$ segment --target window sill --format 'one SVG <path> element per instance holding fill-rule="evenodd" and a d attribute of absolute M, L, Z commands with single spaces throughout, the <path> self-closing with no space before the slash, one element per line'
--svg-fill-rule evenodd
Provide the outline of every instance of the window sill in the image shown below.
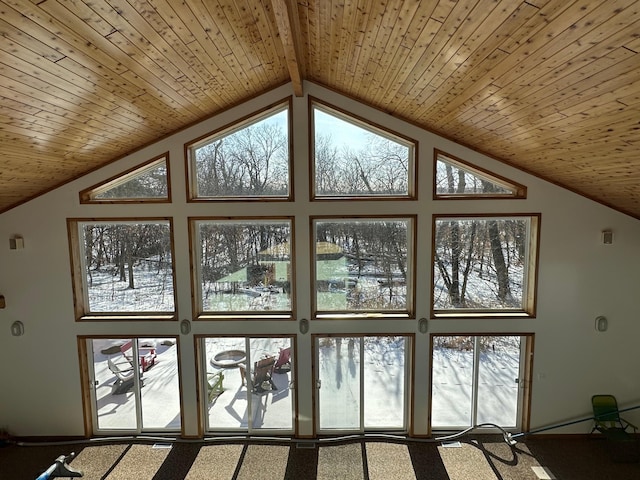
<path fill-rule="evenodd" d="M 526 318 L 535 318 L 535 316 L 527 312 L 521 311 L 477 311 L 473 312 L 465 311 L 452 311 L 448 312 L 433 312 L 430 319 L 488 319 L 492 318 L 503 319 Z"/>
<path fill-rule="evenodd" d="M 350 312 L 346 313 L 340 312 L 318 312 L 314 318 L 318 320 L 359 320 L 392 319 L 405 320 L 411 318 L 409 314 L 405 312 L 390 312 L 386 313 L 374 312 L 366 312 L 358 313 Z"/>
<path fill-rule="evenodd" d="M 91 321 L 167 321 L 173 321 L 177 320 L 176 315 L 173 313 L 164 314 L 144 313 L 137 314 L 128 313 L 124 314 L 112 314 L 84 315 L 77 319 L 78 322 Z"/>
<path fill-rule="evenodd" d="M 216 314 L 207 313 L 198 315 L 195 319 L 195 321 L 244 321 L 248 320 L 267 321 L 273 320 L 282 321 L 290 321 L 294 319 L 291 313 L 267 314 L 262 313 L 258 314 L 242 313 Z"/>

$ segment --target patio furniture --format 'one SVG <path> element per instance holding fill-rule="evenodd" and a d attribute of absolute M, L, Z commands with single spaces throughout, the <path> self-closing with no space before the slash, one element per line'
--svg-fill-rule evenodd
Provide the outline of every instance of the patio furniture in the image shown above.
<path fill-rule="evenodd" d="M 208 400 L 210 404 L 221 394 L 224 392 L 223 384 L 224 376 L 221 372 L 217 372 L 213 373 L 208 371 L 207 378 Z"/>
<path fill-rule="evenodd" d="M 116 381 L 113 385 L 113 394 L 116 395 L 125 393 L 134 385 L 134 368 L 129 361 L 123 362 L 115 363 L 110 356 L 107 360 L 109 370 L 116 376 Z M 142 378 L 140 373 L 140 386 L 143 386 Z"/>
<path fill-rule="evenodd" d="M 155 364 L 156 358 L 156 350 L 155 346 L 147 346 L 139 345 L 138 348 L 139 361 L 140 367 L 143 372 L 146 371 Z M 133 365 L 133 355 L 132 340 L 129 340 L 119 348 L 124 357 Z"/>
<path fill-rule="evenodd" d="M 241 385 L 243 386 L 247 386 L 246 371 L 246 364 L 241 362 L 238 366 L 241 379 Z"/>
<path fill-rule="evenodd" d="M 597 430 L 605 436 L 608 448 L 613 461 L 618 462 L 636 462 L 640 460 L 640 448 L 636 437 L 637 427 L 624 419 L 620 417 L 619 411 L 616 398 L 612 395 L 606 394 L 592 396 L 592 403 L 594 423 L 591 433 Z M 629 433 L 630 428 L 633 432 Z"/>
<path fill-rule="evenodd" d="M 274 368 L 274 372 L 279 373 L 283 373 L 287 372 L 291 370 L 291 347 L 285 348 L 280 348 L 279 356 L 275 363 Z"/>
<path fill-rule="evenodd" d="M 594 395 L 592 398 L 592 405 L 594 417 L 594 425 L 592 429 L 592 433 L 596 430 L 606 435 L 612 434 L 617 435 L 620 433 L 627 433 L 630 428 L 632 429 L 634 434 L 637 432 L 637 427 L 620 417 L 616 398 L 612 395 Z"/>
<path fill-rule="evenodd" d="M 244 387 L 245 383 L 244 371 L 246 356 L 245 350 L 233 349 L 222 351 L 214 355 L 210 360 L 210 364 L 217 369 L 228 369 L 239 368 L 242 384 Z M 214 380 L 214 382 L 219 382 L 219 391 L 217 394 L 210 388 L 209 393 L 210 401 L 219 395 L 225 390 L 222 387 L 222 380 L 225 376 L 221 372 L 217 372 L 212 375 L 220 375 L 220 380 Z"/>
<path fill-rule="evenodd" d="M 236 368 L 245 361 L 246 357 L 246 353 L 244 350 L 234 349 L 218 352 L 210 361 L 211 365 L 218 368 Z"/>
<path fill-rule="evenodd" d="M 267 392 L 273 390 L 278 390 L 272 378 L 273 373 L 276 360 L 274 356 L 268 356 L 254 363 L 253 375 L 251 385 L 252 392 L 257 394 Z"/>

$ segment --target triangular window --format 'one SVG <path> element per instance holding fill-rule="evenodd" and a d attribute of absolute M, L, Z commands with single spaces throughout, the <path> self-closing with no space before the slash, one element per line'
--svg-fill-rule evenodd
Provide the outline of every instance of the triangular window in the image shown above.
<path fill-rule="evenodd" d="M 167 203 L 171 201 L 170 195 L 169 182 L 168 153 L 167 153 L 141 165 L 80 192 L 80 203 L 112 203 L 145 202 Z"/>
<path fill-rule="evenodd" d="M 312 103 L 313 149 L 313 182 L 312 199 L 376 198 L 415 198 L 415 158 L 417 147 L 417 142 L 335 108 L 313 99 Z"/>
<path fill-rule="evenodd" d="M 245 119 L 222 128 L 186 145 L 188 158 L 189 200 L 288 200 L 292 198 L 291 186 L 290 145 L 290 100 L 274 105 Z"/>
<path fill-rule="evenodd" d="M 434 199 L 468 198 L 473 197 L 486 198 L 526 198 L 526 187 L 520 184 L 473 165 L 440 151 L 436 150 L 434 157 Z"/>

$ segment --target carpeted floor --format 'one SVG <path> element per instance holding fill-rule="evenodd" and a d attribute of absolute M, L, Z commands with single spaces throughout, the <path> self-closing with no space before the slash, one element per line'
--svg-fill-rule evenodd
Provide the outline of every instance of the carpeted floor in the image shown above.
<path fill-rule="evenodd" d="M 0 448 L 0 480 L 33 480 L 60 455 L 77 452 L 71 466 L 82 471 L 86 480 L 218 480 L 285 480 L 415 480 L 537 480 L 544 478 L 563 480 L 640 480 L 640 463 L 629 461 L 637 459 L 637 444 L 633 441 L 634 451 L 630 453 L 628 444 L 609 449 L 607 441 L 600 438 L 530 437 L 513 447 L 504 443 L 501 436 L 465 437 L 459 444 L 444 445 L 440 443 L 378 441 L 355 441 L 339 443 L 321 443 L 312 448 L 307 444 L 286 444 L 243 442 L 234 443 L 184 442 L 155 444 L 150 442 L 122 443 L 99 442 L 68 445 L 27 446 L 9 445 Z"/>

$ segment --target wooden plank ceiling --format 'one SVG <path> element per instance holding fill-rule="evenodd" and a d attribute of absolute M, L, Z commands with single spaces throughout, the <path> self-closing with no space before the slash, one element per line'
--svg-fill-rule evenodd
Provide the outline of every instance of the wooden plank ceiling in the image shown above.
<path fill-rule="evenodd" d="M 301 0 L 0 0 L 0 213 L 170 133 L 290 80 L 297 96 L 303 93 L 303 79 L 316 82 L 431 130 L 640 219 L 640 0 L 441 0 L 437 1 Z"/>

